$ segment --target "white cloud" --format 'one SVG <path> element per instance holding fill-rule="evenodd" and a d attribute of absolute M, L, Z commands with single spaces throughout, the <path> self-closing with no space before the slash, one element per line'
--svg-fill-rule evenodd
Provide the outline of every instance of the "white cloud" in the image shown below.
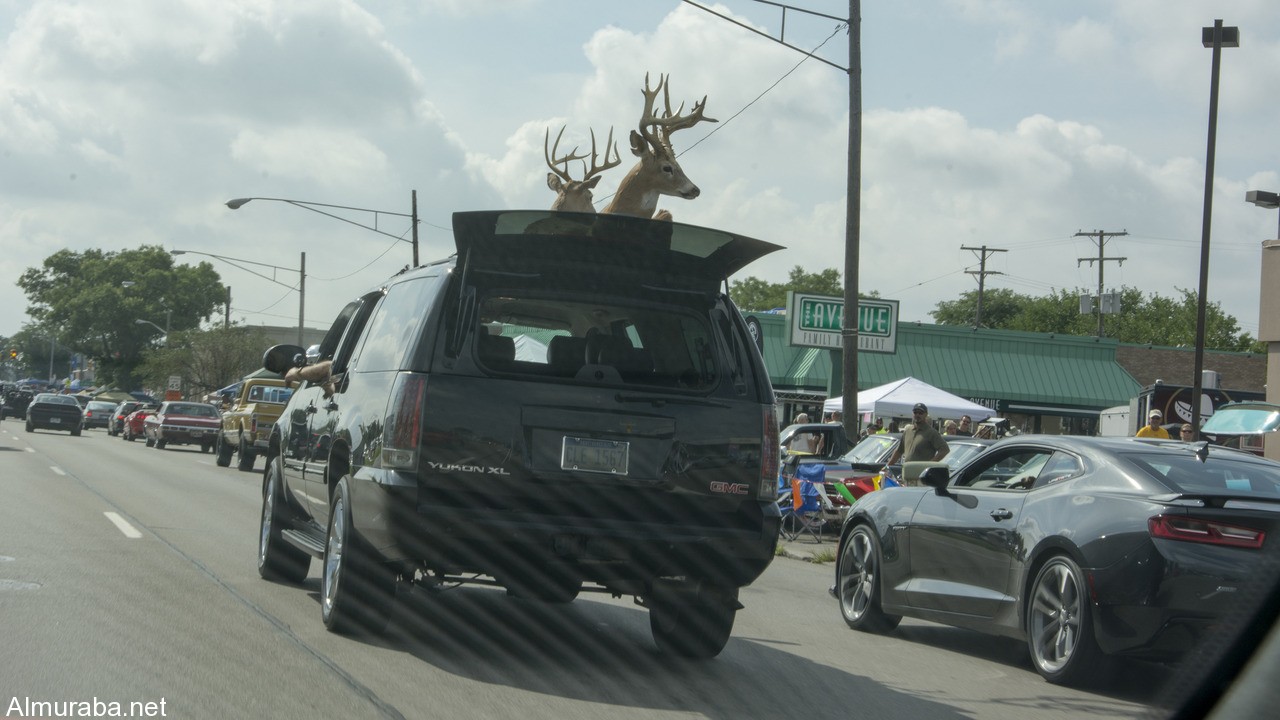
<path fill-rule="evenodd" d="M 122 250 L 144 242 L 213 248 L 217 253 L 295 267 L 302 247 L 308 252 L 308 322 L 322 326 L 344 300 L 405 264 L 405 245 L 279 204 L 254 203 L 233 213 L 220 204 L 232 196 L 283 197 L 407 212 L 410 189 L 417 189 L 425 260 L 450 253 L 449 214 L 459 209 L 550 206 L 541 144 L 548 127 L 583 147 L 614 128 L 624 162 L 604 175 L 595 198 L 607 198 L 633 162 L 625 138 L 638 120 L 644 74 L 670 73 L 672 102 L 687 106 L 707 95 L 706 115 L 720 119 L 676 134 L 680 163 L 704 193 L 697 200 L 663 199 L 678 221 L 722 227 L 788 246 L 743 272 L 777 282 L 796 264 L 811 270 L 844 266 L 848 83 L 842 72 L 686 4 L 525 0 L 516 3 L 382 0 L 125 0 L 104 4 L 36 0 L 24 6 L 0 48 L 0 263 L 0 304 L 26 307 L 12 280 L 57 248 Z M 1095 251 L 1075 230 L 1130 230 L 1113 248 L 1130 260 L 1107 269 L 1108 281 L 1164 293 L 1196 284 L 1209 52 L 1199 46 L 1202 4 L 1151 0 L 1049 4 L 994 0 L 863 5 L 864 95 L 861 165 L 860 286 L 903 300 L 904 318 L 922 320 L 940 299 L 974 288 L 964 244 L 1007 248 L 992 279 L 1025 293 L 1093 284 L 1097 271 L 1077 261 Z M 1213 298 L 1256 329 L 1257 283 L 1249 260 L 1258 240 L 1275 232 L 1276 218 L 1241 202 L 1244 189 L 1278 189 L 1276 153 L 1257 141 L 1274 130 L 1272 89 L 1280 84 L 1280 22 L 1262 0 L 1231 6 L 1244 40 L 1225 56 L 1214 216 Z M 788 40 L 839 61 L 846 36 L 827 20 L 788 23 Z M 276 302 L 278 288 L 220 265 L 243 311 Z M 729 0 L 716 8 L 767 32 L 778 32 L 778 17 L 755 3 Z M 23 320 L 19 313 L 0 324 L 0 334 L 12 334 Z M 383 216 L 379 225 L 399 235 L 405 223 Z M 887 45 L 885 28 L 908 28 Z"/>

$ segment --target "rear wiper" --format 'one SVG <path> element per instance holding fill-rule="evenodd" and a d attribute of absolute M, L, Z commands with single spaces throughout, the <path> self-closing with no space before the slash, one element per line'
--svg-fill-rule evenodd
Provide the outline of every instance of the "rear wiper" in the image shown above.
<path fill-rule="evenodd" d="M 694 405 L 707 407 L 726 408 L 731 407 L 727 403 L 699 398 L 674 397 L 666 396 L 657 396 L 646 394 L 628 394 L 618 393 L 614 396 L 616 401 L 621 403 L 628 402 L 647 402 L 652 404 L 656 407 L 661 407 L 667 404 L 675 404 Z"/>

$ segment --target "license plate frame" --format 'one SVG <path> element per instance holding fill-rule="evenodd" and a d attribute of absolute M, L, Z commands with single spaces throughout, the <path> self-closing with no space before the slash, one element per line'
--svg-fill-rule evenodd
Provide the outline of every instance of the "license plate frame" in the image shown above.
<path fill-rule="evenodd" d="M 629 442 L 570 436 L 566 435 L 562 438 L 561 468 L 568 471 L 585 472 L 621 476 L 626 476 L 629 471 Z"/>

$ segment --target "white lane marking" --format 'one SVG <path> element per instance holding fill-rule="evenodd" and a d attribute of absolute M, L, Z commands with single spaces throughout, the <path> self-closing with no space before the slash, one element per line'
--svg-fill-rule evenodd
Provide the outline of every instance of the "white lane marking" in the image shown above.
<path fill-rule="evenodd" d="M 24 449 L 27 452 L 34 453 L 35 451 L 33 447 L 28 447 Z"/>
<path fill-rule="evenodd" d="M 126 537 L 134 539 L 141 538 L 142 534 L 129 523 L 116 513 L 107 511 L 103 513 Z"/>
<path fill-rule="evenodd" d="M 55 473 L 61 476 L 66 476 L 66 472 L 59 467 L 55 466 L 50 466 L 50 469 Z"/>

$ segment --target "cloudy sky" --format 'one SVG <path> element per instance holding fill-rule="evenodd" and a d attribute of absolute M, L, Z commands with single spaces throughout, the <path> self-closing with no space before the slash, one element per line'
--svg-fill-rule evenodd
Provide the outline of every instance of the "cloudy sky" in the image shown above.
<path fill-rule="evenodd" d="M 669 73 L 673 104 L 708 97 L 705 114 L 721 121 L 684 130 L 673 140 L 685 171 L 703 190 L 698 200 L 663 199 L 678 221 L 729 229 L 787 246 L 739 274 L 780 282 L 797 264 L 811 271 L 844 267 L 848 75 L 680 0 L 0 0 L 0 255 L 0 336 L 15 333 L 28 318 L 17 276 L 60 248 L 118 250 L 156 244 L 280 266 L 275 277 L 289 286 L 306 251 L 306 323 L 326 327 L 342 304 L 411 261 L 410 244 L 279 202 L 253 202 L 233 212 L 223 204 L 235 197 L 281 198 L 408 213 L 412 189 L 418 193 L 423 261 L 451 254 L 450 216 L 456 210 L 550 206 L 542 144 L 545 130 L 566 126 L 566 144 L 584 143 L 589 129 L 622 137 L 623 166 L 605 173 L 595 195 L 600 206 L 633 162 L 624 137 L 640 117 L 644 73 Z M 1219 17 L 1240 29 L 1241 47 L 1223 51 L 1208 293 L 1252 335 L 1258 332 L 1259 242 L 1277 235 L 1277 213 L 1244 203 L 1246 189 L 1280 190 L 1280 16 L 1271 0 L 1085 0 L 1029 3 L 1018 0 L 920 0 L 862 3 L 863 116 L 860 287 L 901 302 L 901 319 L 927 321 L 936 304 L 975 287 L 976 256 L 963 245 L 1005 249 L 990 259 L 988 285 L 1030 294 L 1097 286 L 1096 245 L 1077 231 L 1128 231 L 1106 244 L 1105 283 L 1167 295 L 1198 287 L 1211 60 L 1199 32 Z M 233 318 L 252 325 L 296 324 L 298 294 L 219 259 L 211 261 L 233 292 Z M 784 40 L 843 67 L 849 61 L 849 38 L 837 21 L 790 12 Z M 724 0 L 714 9 L 776 38 L 784 26 L 779 8 L 750 0 Z M 844 0 L 801 0 L 795 5 L 840 18 L 849 12 Z M 408 221 L 381 215 L 378 228 L 407 237 Z M 346 213 L 355 222 L 373 223 L 370 214 Z"/>

